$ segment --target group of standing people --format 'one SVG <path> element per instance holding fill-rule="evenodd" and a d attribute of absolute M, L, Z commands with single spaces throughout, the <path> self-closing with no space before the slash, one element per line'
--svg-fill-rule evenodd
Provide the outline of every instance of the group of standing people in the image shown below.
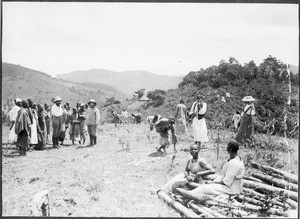
<path fill-rule="evenodd" d="M 79 103 L 71 110 L 68 102 L 63 106 L 61 105 L 62 99 L 58 96 L 53 99 L 53 105 L 51 106 L 45 102 L 44 106 L 34 103 L 31 99 L 23 100 L 19 98 L 15 98 L 15 105 L 8 114 L 10 119 L 10 128 L 9 141 L 16 144 L 19 149 L 21 155 L 26 155 L 26 151 L 34 149 L 39 150 L 43 150 L 48 142 L 48 139 L 50 135 L 50 125 L 52 120 L 52 138 L 53 148 L 60 148 L 64 141 L 66 131 L 69 127 L 70 140 L 71 138 L 73 144 L 77 139 L 81 145 L 81 141 L 85 144 L 86 134 L 88 132 L 90 139 L 90 146 L 97 144 L 96 128 L 100 119 L 100 111 L 94 106 L 98 105 L 94 99 L 90 100 L 87 105 Z"/>
<path fill-rule="evenodd" d="M 202 144 L 209 141 L 207 127 L 205 118 L 205 114 L 207 110 L 207 103 L 204 101 L 206 97 L 202 95 L 198 95 L 193 103 L 189 112 L 188 111 L 186 105 L 184 105 L 184 101 L 180 99 L 180 103 L 176 107 L 174 117 L 164 118 L 159 115 L 151 116 L 147 117 L 146 121 L 150 126 L 150 130 L 147 135 L 150 141 L 150 134 L 154 127 L 156 128 L 156 132 L 160 133 L 160 147 L 156 150 L 160 152 L 166 152 L 165 148 L 170 145 L 169 132 L 170 130 L 171 134 L 171 141 L 174 145 L 174 151 L 176 151 L 176 147 L 177 139 L 176 135 L 183 134 L 187 134 L 187 120 L 192 119 L 193 137 L 195 143 L 199 149 L 203 149 L 206 147 Z M 246 103 L 243 111 L 240 116 L 238 111 L 233 117 L 233 123 L 235 127 L 237 133 L 235 139 L 238 142 L 242 143 L 250 140 L 254 132 L 253 127 L 253 116 L 255 115 L 254 98 L 250 96 L 246 96 L 241 100 Z"/>

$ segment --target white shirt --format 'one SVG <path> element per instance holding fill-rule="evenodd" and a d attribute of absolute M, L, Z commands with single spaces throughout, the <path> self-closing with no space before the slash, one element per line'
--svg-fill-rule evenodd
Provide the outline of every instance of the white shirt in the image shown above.
<path fill-rule="evenodd" d="M 223 181 L 223 182 L 227 187 L 227 192 L 231 194 L 240 194 L 242 191 L 242 180 L 245 170 L 244 164 L 243 163 L 237 155 L 236 157 L 230 160 L 224 164 L 222 171 L 222 176 L 216 178 L 214 181 L 217 182 Z"/>
<path fill-rule="evenodd" d="M 198 107 L 197 106 L 198 102 L 196 102 L 198 101 L 194 102 L 191 108 L 190 114 L 191 113 L 195 113 L 196 115 L 198 114 L 202 115 L 206 113 L 207 107 L 207 105 L 204 101 L 203 104 L 202 108 L 198 111 Z"/>
<path fill-rule="evenodd" d="M 9 118 L 11 122 L 15 121 L 15 120 L 17 116 L 17 114 L 20 109 L 20 107 L 16 105 L 9 111 L 8 116 L 9 114 Z"/>
<path fill-rule="evenodd" d="M 253 103 L 251 104 L 247 104 L 244 108 L 244 110 L 241 115 L 242 117 L 244 114 L 245 111 L 246 113 L 248 115 L 253 115 L 251 116 L 255 115 L 255 108 Z M 250 109 L 246 112 L 246 110 L 250 107 L 252 107 L 252 109 Z"/>
<path fill-rule="evenodd" d="M 62 106 L 58 106 L 55 104 L 53 104 L 51 108 L 51 114 L 56 117 L 59 117 L 63 115 L 64 109 L 63 110 Z"/>

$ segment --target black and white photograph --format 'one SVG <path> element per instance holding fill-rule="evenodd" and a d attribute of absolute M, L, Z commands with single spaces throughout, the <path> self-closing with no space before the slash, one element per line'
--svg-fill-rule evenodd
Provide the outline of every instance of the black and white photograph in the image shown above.
<path fill-rule="evenodd" d="M 298 218 L 299 123 L 299 4 L 272 1 L 258 3 L 186 2 L 166 2 L 43 1 L 1 1 L 2 96 L 2 217 L 117 217 L 220 218 L 227 217 Z"/>

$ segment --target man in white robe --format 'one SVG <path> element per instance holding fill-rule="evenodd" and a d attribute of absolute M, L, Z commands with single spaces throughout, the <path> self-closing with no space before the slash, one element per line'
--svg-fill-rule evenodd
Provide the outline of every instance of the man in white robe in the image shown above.
<path fill-rule="evenodd" d="M 197 96 L 197 101 L 194 102 L 191 108 L 190 115 L 194 116 L 193 121 L 193 125 L 192 123 L 193 130 L 194 140 L 200 149 L 201 147 L 201 143 L 208 142 L 209 140 L 207 134 L 207 130 L 206 121 L 204 117 L 207 109 L 207 104 L 204 102 L 203 101 L 205 97 L 201 96 Z"/>
<path fill-rule="evenodd" d="M 20 110 L 21 106 L 21 99 L 17 98 L 15 100 L 15 105 L 8 113 L 8 114 L 10 121 L 10 125 L 9 142 L 12 143 L 13 143 L 17 141 L 17 134 L 15 132 L 15 123 L 18 112 Z"/>

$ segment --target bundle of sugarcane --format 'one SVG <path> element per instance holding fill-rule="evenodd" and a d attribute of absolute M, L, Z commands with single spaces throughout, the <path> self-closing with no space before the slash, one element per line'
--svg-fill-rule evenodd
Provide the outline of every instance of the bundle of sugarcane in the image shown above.
<path fill-rule="evenodd" d="M 288 217 L 291 210 L 298 209 L 298 176 L 264 165 L 253 162 L 251 165 L 257 171 L 251 173 L 243 178 L 243 193 L 239 195 L 210 197 L 200 198 L 182 188 L 177 189 L 181 195 L 173 194 L 172 198 L 162 191 L 158 192 L 159 196 L 186 217 L 212 217 L 284 217 Z M 214 180 L 219 175 L 215 174 L 212 174 L 204 177 L 205 182 Z M 201 184 L 191 182 L 187 185 L 192 189 L 197 187 Z"/>

